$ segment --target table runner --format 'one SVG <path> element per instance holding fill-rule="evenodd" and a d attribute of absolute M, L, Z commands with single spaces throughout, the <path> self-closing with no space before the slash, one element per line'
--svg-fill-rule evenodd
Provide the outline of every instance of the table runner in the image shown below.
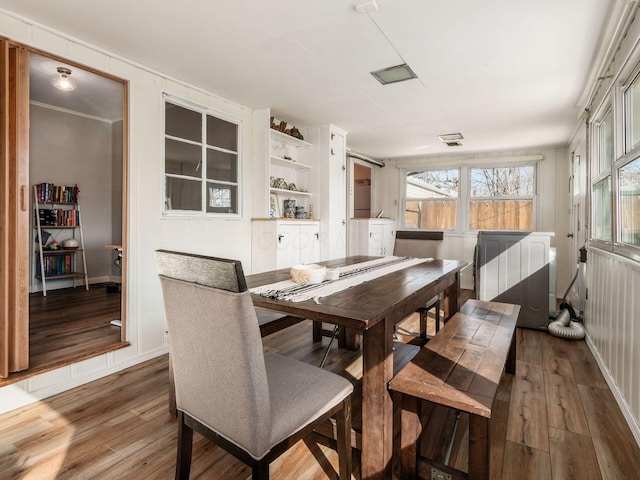
<path fill-rule="evenodd" d="M 336 268 L 340 277 L 336 280 L 326 280 L 319 284 L 296 284 L 291 280 L 287 280 L 252 288 L 250 292 L 269 298 L 299 302 L 312 299 L 318 304 L 321 297 L 327 296 L 382 276 L 433 259 L 427 258 L 416 258 L 391 256 Z"/>

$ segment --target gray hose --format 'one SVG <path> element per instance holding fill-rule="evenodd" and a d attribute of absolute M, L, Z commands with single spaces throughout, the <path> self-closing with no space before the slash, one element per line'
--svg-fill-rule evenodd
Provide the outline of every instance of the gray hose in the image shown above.
<path fill-rule="evenodd" d="M 585 338 L 585 331 L 583 326 L 578 322 L 572 321 L 568 310 L 564 309 L 560 311 L 557 319 L 548 325 L 548 331 L 553 335 L 562 338 L 572 340 L 579 340 Z"/>

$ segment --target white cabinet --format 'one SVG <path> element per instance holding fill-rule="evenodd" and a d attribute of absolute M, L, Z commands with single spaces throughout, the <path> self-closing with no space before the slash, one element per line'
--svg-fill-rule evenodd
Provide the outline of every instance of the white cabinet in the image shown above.
<path fill-rule="evenodd" d="M 391 219 L 350 219 L 349 249 L 349 255 L 363 255 L 378 256 L 393 255 L 395 239 L 395 221 Z"/>
<path fill-rule="evenodd" d="M 285 268 L 295 264 L 317 263 L 320 258 L 319 221 L 301 220 L 266 220 L 253 220 L 252 225 L 252 274 L 275 269 Z"/>
<path fill-rule="evenodd" d="M 328 260 L 347 256 L 347 193 L 346 170 L 346 137 L 348 133 L 333 125 L 324 125 L 315 128 L 312 132 L 316 160 L 317 184 L 317 215 L 321 223 L 321 260 Z"/>
<path fill-rule="evenodd" d="M 275 218 L 284 217 L 283 201 L 291 199 L 296 200 L 296 206 L 302 206 L 307 213 L 312 203 L 313 187 L 312 166 L 311 143 L 270 128 L 271 120 L 271 109 L 260 109 L 253 112 L 253 136 L 254 152 L 252 176 L 255 180 L 253 191 L 253 218 L 270 218 L 271 203 L 275 202 Z"/>

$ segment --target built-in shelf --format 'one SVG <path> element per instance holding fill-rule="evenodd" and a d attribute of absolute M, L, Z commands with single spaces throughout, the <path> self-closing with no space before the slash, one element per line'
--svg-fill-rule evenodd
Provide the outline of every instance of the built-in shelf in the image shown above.
<path fill-rule="evenodd" d="M 273 164 L 296 169 L 305 170 L 311 170 L 312 168 L 311 166 L 306 164 L 286 159 L 275 155 L 270 155 L 270 159 Z"/>
<path fill-rule="evenodd" d="M 274 188 L 270 188 L 271 193 L 279 194 L 283 194 L 295 196 L 305 196 L 309 197 L 313 194 L 309 192 L 304 192 L 292 190 Z"/>
<path fill-rule="evenodd" d="M 313 145 L 303 140 L 298 139 L 289 135 L 273 129 L 269 129 L 272 134 L 272 138 L 274 141 L 278 141 L 286 143 L 293 146 L 310 147 Z"/>

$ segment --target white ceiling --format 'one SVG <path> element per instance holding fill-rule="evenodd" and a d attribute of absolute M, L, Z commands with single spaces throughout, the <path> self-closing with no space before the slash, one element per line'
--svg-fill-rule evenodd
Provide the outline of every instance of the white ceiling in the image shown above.
<path fill-rule="evenodd" d="M 364 0 L 184 0 L 178 1 L 152 0 L 68 0 L 55 2 L 0 0 L 0 7 L 251 108 L 270 107 L 291 124 L 306 125 L 332 123 L 348 131 L 348 147 L 372 157 L 382 159 L 441 153 L 496 150 L 567 144 L 575 128 L 580 111 L 579 100 L 591 75 L 600 43 L 611 13 L 623 0 L 378 0 L 378 10 L 366 15 L 354 10 Z M 405 62 L 417 73 L 419 79 L 382 87 L 368 72 Z M 465 136 L 462 147 L 445 147 L 436 135 L 460 131 Z"/>

